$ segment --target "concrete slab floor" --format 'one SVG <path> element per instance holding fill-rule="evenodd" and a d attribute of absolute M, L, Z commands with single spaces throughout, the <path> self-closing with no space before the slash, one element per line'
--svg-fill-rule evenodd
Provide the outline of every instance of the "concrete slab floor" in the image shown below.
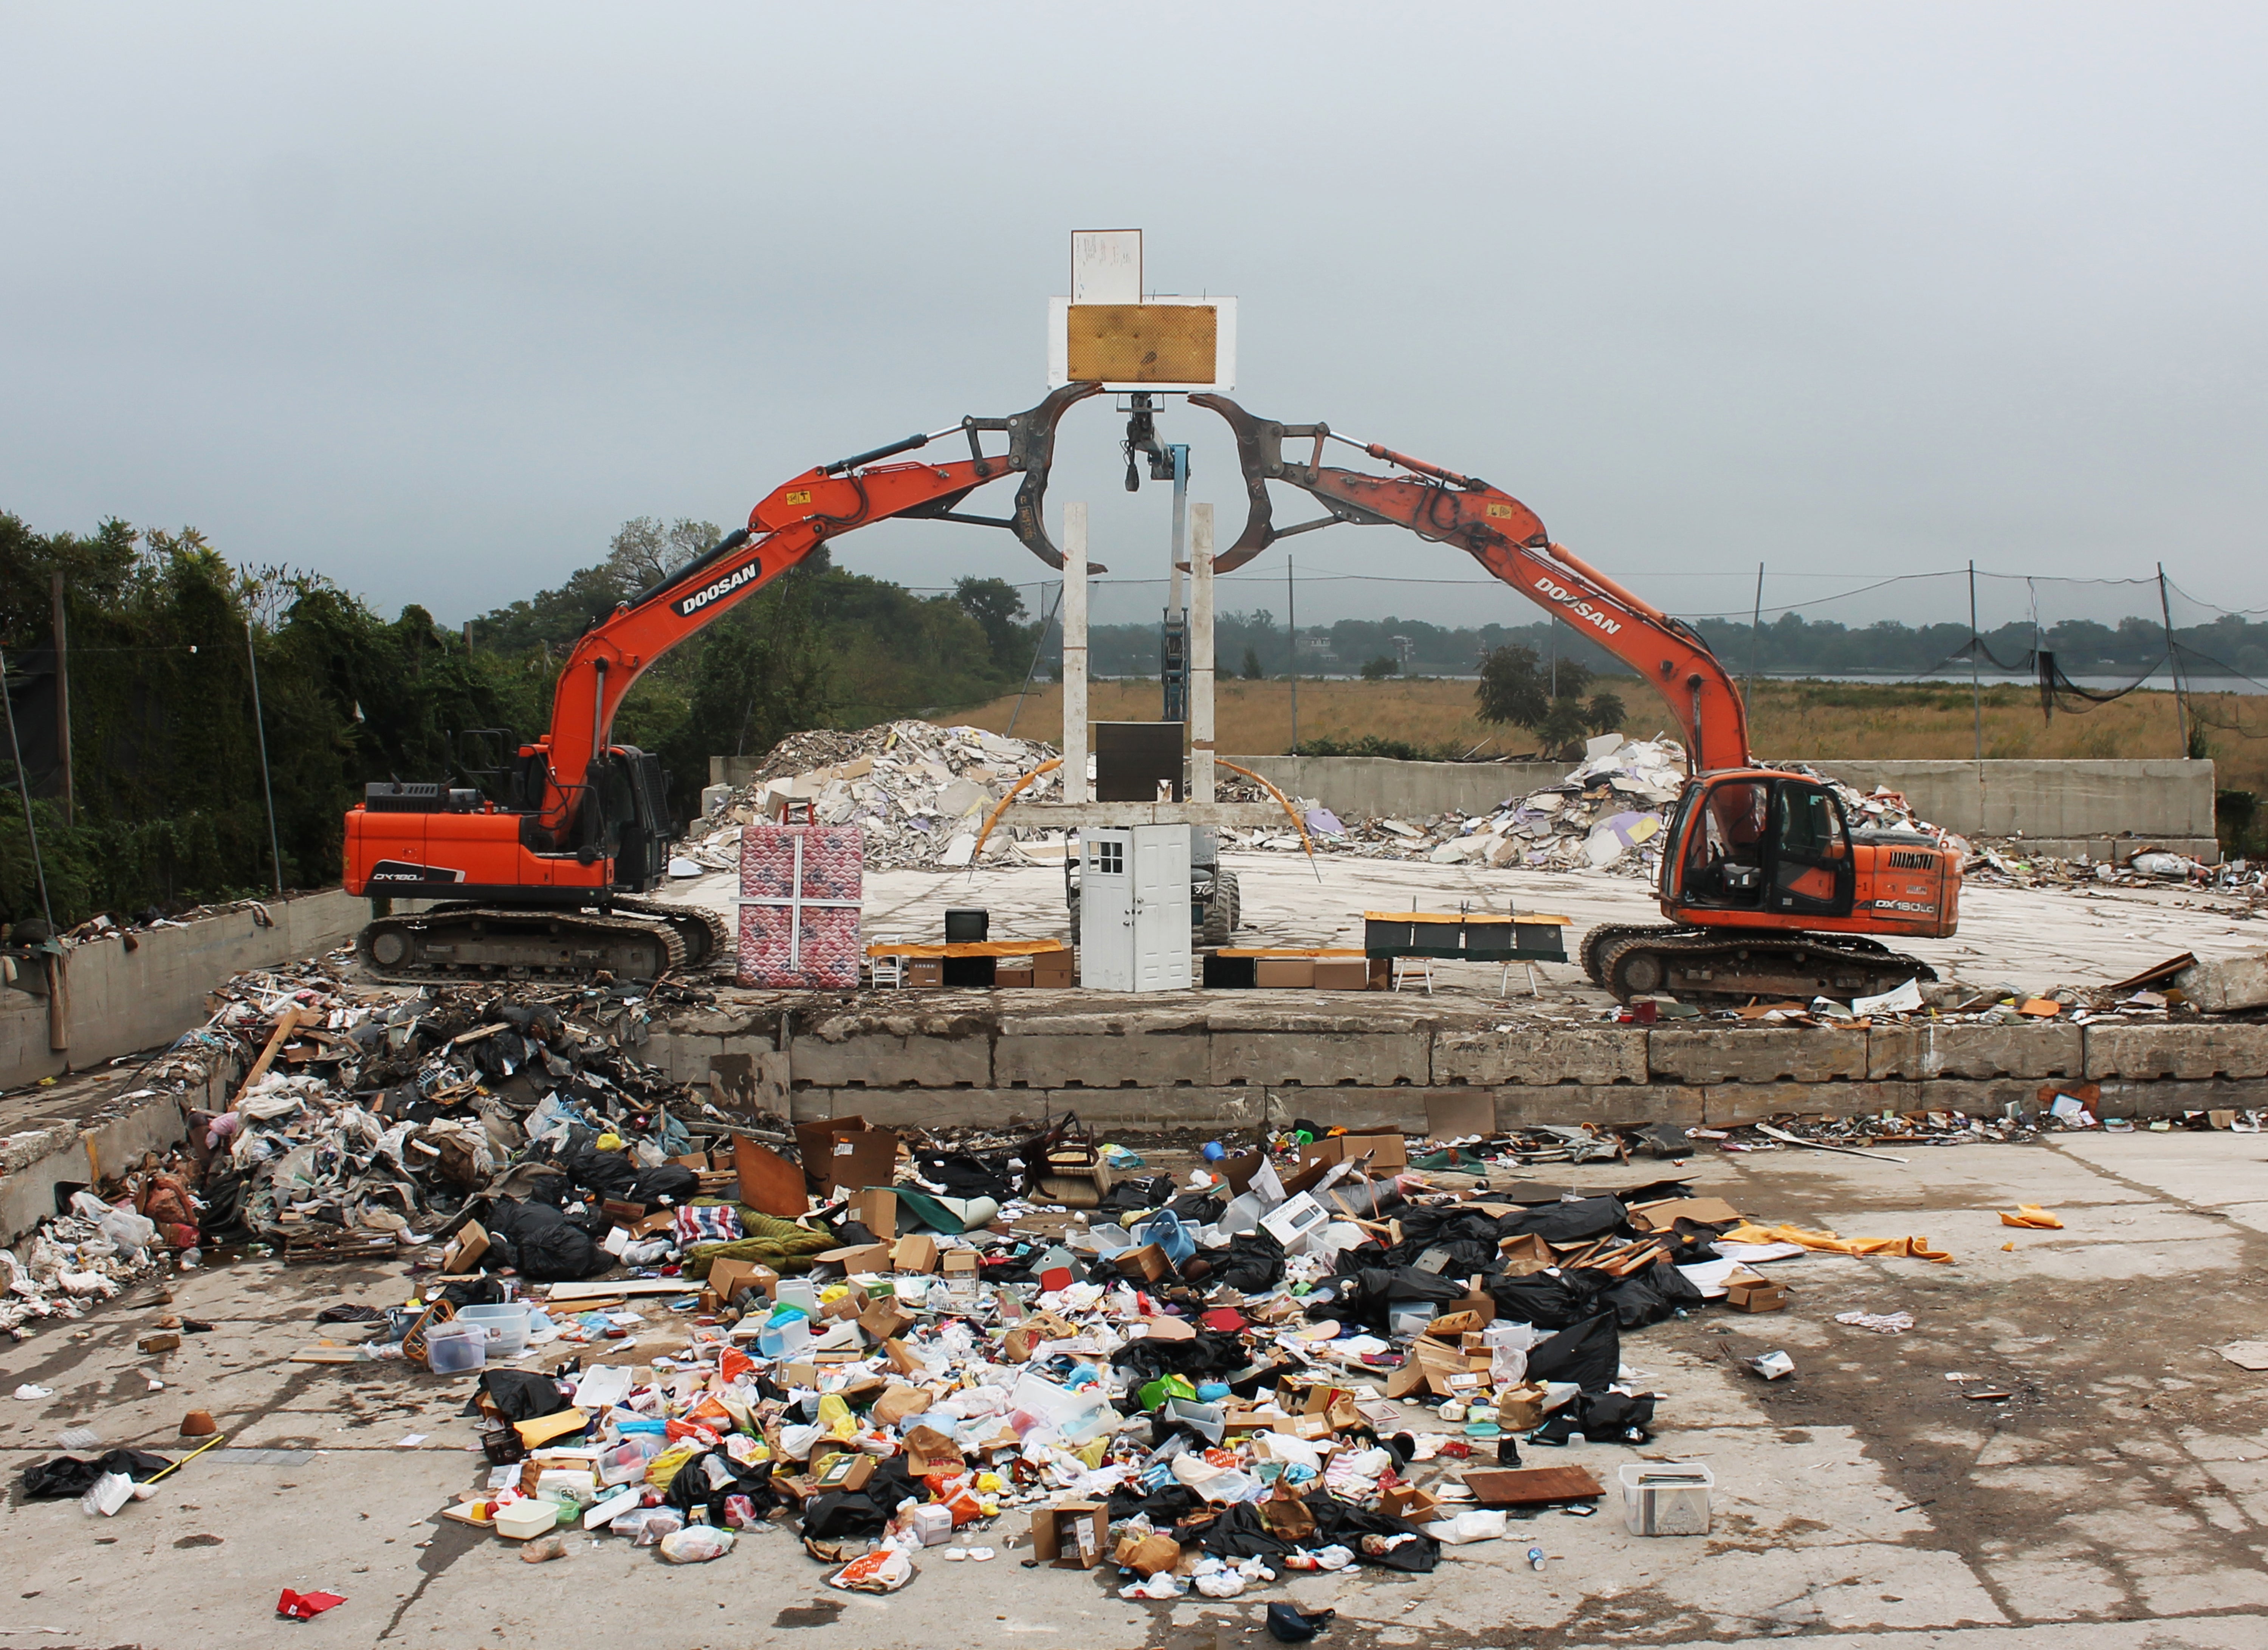
<path fill-rule="evenodd" d="M 1977 884 L 1963 888 L 1960 932 L 1949 939 L 1901 944 L 1948 977 L 1984 986 L 2007 983 L 2034 991 L 2121 979 L 2184 950 L 2211 960 L 2260 952 L 2268 943 L 2268 930 L 2240 899 L 2181 888 L 2083 886 L 2075 891 Z M 1506 909 L 1569 916 L 1568 944 L 1600 924 L 1660 922 L 1651 883 L 1632 878 L 1500 870 L 1323 855 L 1311 866 L 1301 854 L 1227 852 L 1221 862 L 1239 875 L 1247 927 L 1237 933 L 1240 946 L 1360 946 L 1363 910 Z M 926 941 L 941 939 L 945 908 L 977 905 L 990 910 L 995 938 L 1060 937 L 1068 932 L 1060 869 L 1011 866 L 961 872 L 923 870 L 869 871 L 863 926 L 869 942 L 887 935 Z M 713 873 L 674 884 L 667 896 L 711 907 L 737 924 L 737 877 Z M 1494 998 L 1502 971 L 1491 965 L 1436 964 L 1436 989 Z M 1546 996 L 1606 1004 L 1572 964 L 1538 966 Z M 1525 978 L 1515 968 L 1511 989 L 1524 994 Z"/>
<path fill-rule="evenodd" d="M 1794 1152 L 1699 1160 L 1696 1182 L 1755 1216 L 1873 1236 L 1922 1233 L 1956 1254 L 1954 1264 L 1825 1256 L 1778 1263 L 1791 1309 L 1754 1319 L 1716 1310 L 1631 1334 L 1624 1359 L 1666 1396 L 1648 1457 L 1705 1459 L 1718 1475 L 1714 1529 L 1704 1538 L 1632 1538 L 1610 1503 L 1597 1517 L 1514 1520 L 1513 1539 L 1449 1550 L 1432 1576 L 1304 1576 L 1232 1602 L 1128 1604 L 1107 1574 L 1021 1569 L 1018 1547 L 987 1565 L 924 1560 L 915 1583 L 889 1599 L 833 1594 L 787 1530 L 762 1530 L 718 1563 L 676 1570 L 617 1539 L 575 1540 L 568 1559 L 531 1567 L 496 1538 L 437 1520 L 437 1509 L 482 1473 L 461 1405 L 471 1384 L 389 1365 L 293 1366 L 322 1305 L 401 1300 L 403 1269 L 242 1264 L 180 1278 L 166 1308 L 150 1288 L 0 1352 L 0 1392 L 36 1381 L 53 1399 L 0 1403 L 13 1590 L 0 1617 L 0 1647 L 272 1644 L 278 1590 L 328 1588 L 350 1602 L 291 1632 L 298 1645 L 787 1644 L 810 1650 L 955 1646 L 1256 1646 L 1267 1601 L 1338 1610 L 1324 1647 L 1677 1646 L 1817 1637 L 1846 1650 L 2228 1650 L 2268 1641 L 2268 1381 L 2213 1355 L 2228 1341 L 2268 1337 L 2268 1239 L 2234 1212 L 2268 1202 L 2256 1136 L 2116 1137 L 1913 1152 L 1911 1166 Z M 109 1442 L 171 1450 L 182 1412 L 210 1409 L 237 1446 L 313 1452 L 286 1464 L 194 1463 L 109 1521 L 66 1503 L 26 1503 L 14 1483 L 67 1426 L 92 1425 Z M 144 1358 L 133 1341 L 161 1308 L 216 1322 L 174 1353 Z M 1798 1374 L 1768 1385 L 1725 1361 L 1720 1346 L 1789 1351 Z M 1528 1455 L 1584 1463 L 1609 1483 L 1631 1451 L 1586 1445 Z M 2058 1211 L 2062 1232 L 2000 1227 L 1992 1212 L 2024 1200 Z M 1911 1334 L 1878 1336 L 1832 1322 L 1846 1310 L 1913 1313 Z M 660 1328 L 609 1359 L 635 1361 L 678 1344 Z M 1627 1169 L 1561 1169 L 1576 1189 L 1624 1180 Z M 1963 1396 L 1984 1386 L 2014 1395 L 1992 1403 Z M 984 1541 L 1020 1534 L 1012 1515 Z"/>

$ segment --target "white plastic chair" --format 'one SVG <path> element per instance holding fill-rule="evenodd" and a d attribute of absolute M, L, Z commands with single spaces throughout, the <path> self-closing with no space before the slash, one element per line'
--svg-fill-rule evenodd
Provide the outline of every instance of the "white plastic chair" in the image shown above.
<path fill-rule="evenodd" d="M 1426 993 L 1430 998 L 1433 989 L 1432 959 L 1426 957 L 1395 955 L 1391 960 L 1391 990 L 1400 991 L 1406 979 L 1422 979 Z"/>
<path fill-rule="evenodd" d="M 902 953 L 887 952 L 872 957 L 871 965 L 873 989 L 903 989 L 905 981 L 905 955 Z M 886 947 L 903 943 L 903 934 L 890 933 L 877 936 L 877 944 Z"/>

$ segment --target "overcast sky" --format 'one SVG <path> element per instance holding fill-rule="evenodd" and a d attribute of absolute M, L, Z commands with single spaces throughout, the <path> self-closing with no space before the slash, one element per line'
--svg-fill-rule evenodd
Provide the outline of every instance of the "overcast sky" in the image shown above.
<path fill-rule="evenodd" d="M 2257 5 L 1175 6 L 240 5 L 0 4 L 0 502 L 42 529 L 195 524 L 232 560 L 319 568 L 389 612 L 413 600 L 450 622 L 558 582 L 634 514 L 734 522 L 796 471 L 961 416 L 1020 410 L 1044 393 L 1044 301 L 1066 289 L 1071 228 L 1144 227 L 1151 288 L 1240 297 L 1239 401 L 1266 416 L 1333 425 L 1484 475 L 1522 497 L 1569 546 L 1681 611 L 1746 610 L 1760 560 L 1771 607 L 1885 574 L 1950 569 L 2173 578 L 2227 607 L 2268 608 L 2265 10 Z M 1387 530 L 1339 527 L 1270 551 L 1230 604 L 1280 608 L 1285 549 L 1299 557 L 1302 622 L 1355 615 L 1526 622 L 1534 609 L 1476 575 L 1468 557 Z M 1107 402 L 1072 414 L 1052 498 L 1094 501 L 1100 558 L 1119 573 L 1163 571 L 1166 489 L 1126 497 Z M 1036 581 L 1042 567 L 1004 533 L 901 522 L 839 542 L 842 564 L 924 587 L 969 573 Z M 1225 427 L 1184 407 L 1163 422 L 1195 446 L 1196 497 L 1241 507 Z M 1958 580 L 1845 601 L 1835 616 L 1965 617 Z M 1987 581 L 1987 622 L 2024 607 L 2023 586 Z"/>

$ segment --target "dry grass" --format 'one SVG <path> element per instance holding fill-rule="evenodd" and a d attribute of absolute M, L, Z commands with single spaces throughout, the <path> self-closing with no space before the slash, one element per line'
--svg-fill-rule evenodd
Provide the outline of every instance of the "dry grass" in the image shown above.
<path fill-rule="evenodd" d="M 1753 743 L 1760 756 L 1787 760 L 1968 758 L 1976 749 L 1970 690 L 1962 686 L 1770 682 L 1758 684 L 1751 703 Z M 1483 755 L 1532 750 L 1525 730 L 1494 727 L 1477 720 L 1470 681 L 1420 680 L 1407 681 L 1303 681 L 1299 684 L 1300 738 L 1351 742 L 1366 735 L 1435 748 L 1479 748 Z M 2004 686 L 1984 695 L 1983 740 L 1987 758 L 2135 758 L 2180 755 L 2173 695 L 2140 691 L 2082 716 L 2061 714 L 2043 723 L 2036 692 Z M 2222 788 L 2268 792 L 2268 701 L 2228 695 L 2193 696 Z M 1292 739 L 1290 682 L 1221 681 L 1216 696 L 1217 747 L 1225 754 L 1281 752 Z M 1095 720 L 1154 720 L 1160 706 L 1156 682 L 1098 682 L 1090 688 L 1090 713 Z M 1061 688 L 1049 685 L 1026 698 L 1015 718 L 1016 733 L 1054 741 L 1061 735 Z M 1665 709 L 1637 683 L 1607 682 L 1630 707 L 1624 730 L 1638 737 L 1675 729 Z M 1012 696 L 961 714 L 938 718 L 1005 732 L 1017 703 Z"/>

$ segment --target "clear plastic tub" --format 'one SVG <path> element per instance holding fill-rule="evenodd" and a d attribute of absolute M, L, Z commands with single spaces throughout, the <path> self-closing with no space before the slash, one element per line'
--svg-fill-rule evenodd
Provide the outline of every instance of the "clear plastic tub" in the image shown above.
<path fill-rule="evenodd" d="M 479 1371 L 484 1367 L 490 1333 L 485 1326 L 453 1321 L 429 1328 L 424 1334 L 429 1370 L 438 1374 L 450 1374 Z"/>
<path fill-rule="evenodd" d="M 526 1350 L 529 1329 L 529 1308 L 524 1304 L 475 1305 L 460 1309 L 455 1322 L 478 1324 L 489 1333 L 486 1357 L 501 1361 L 517 1358 Z"/>
<path fill-rule="evenodd" d="M 1697 1462 L 1627 1464 L 1618 1469 L 1626 1527 L 1631 1534 L 1641 1536 L 1686 1536 L 1708 1534 L 1711 1523 L 1712 1469 Z"/>

